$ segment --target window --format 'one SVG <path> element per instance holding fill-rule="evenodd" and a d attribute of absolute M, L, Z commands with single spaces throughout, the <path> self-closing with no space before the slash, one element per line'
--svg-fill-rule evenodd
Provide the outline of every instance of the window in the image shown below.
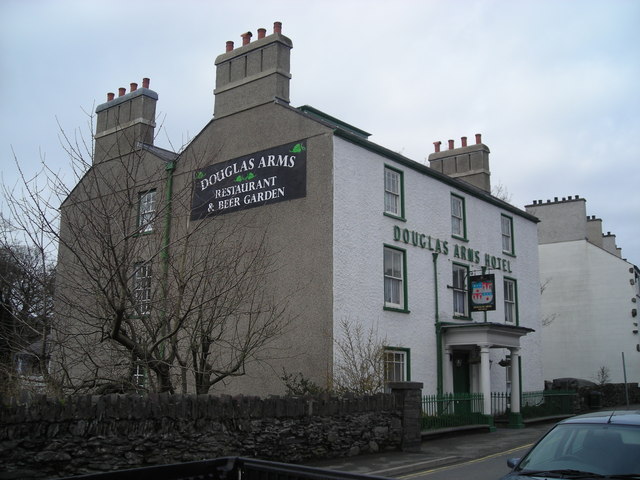
<path fill-rule="evenodd" d="M 511 376 L 512 371 L 511 362 L 511 357 L 512 356 L 508 355 L 505 358 L 506 362 L 507 362 L 505 371 L 506 379 L 506 390 L 507 394 L 511 394 L 512 380 L 511 382 L 512 374 Z"/>
<path fill-rule="evenodd" d="M 153 231 L 153 221 L 155 216 L 156 202 L 156 190 L 150 190 L 139 195 L 138 225 L 140 229 L 140 231 L 144 233 Z"/>
<path fill-rule="evenodd" d="M 137 387 L 143 388 L 146 387 L 145 374 L 145 370 L 140 364 L 136 364 L 133 371 L 132 378 L 133 384 Z"/>
<path fill-rule="evenodd" d="M 454 316 L 463 317 L 468 317 L 468 291 L 467 286 L 468 270 L 467 266 L 455 264 L 453 266 L 453 283 L 452 287 L 453 291 L 453 312 Z"/>
<path fill-rule="evenodd" d="M 516 292 L 516 283 L 514 280 L 505 278 L 504 281 L 504 302 L 505 318 L 505 322 L 510 323 L 517 323 Z"/>
<path fill-rule="evenodd" d="M 388 308 L 399 309 L 406 309 L 406 288 L 405 275 L 406 271 L 405 258 L 405 252 L 399 249 L 388 247 L 384 247 L 384 306 Z"/>
<path fill-rule="evenodd" d="M 409 349 L 397 348 L 390 347 L 384 350 L 384 383 L 395 382 L 409 381 Z"/>
<path fill-rule="evenodd" d="M 451 213 L 452 231 L 452 235 L 466 240 L 465 208 L 464 198 L 451 194 Z"/>
<path fill-rule="evenodd" d="M 385 214 L 401 218 L 404 218 L 403 191 L 403 175 L 401 171 L 393 169 L 390 167 L 385 167 L 384 172 L 384 186 L 385 190 L 384 207 L 384 212 Z"/>
<path fill-rule="evenodd" d="M 135 313 L 140 316 L 149 314 L 151 309 L 151 263 L 149 262 L 136 264 L 134 268 L 134 279 L 133 291 L 135 303 Z"/>
<path fill-rule="evenodd" d="M 502 247 L 503 253 L 514 254 L 513 235 L 513 221 L 511 217 L 502 214 L 501 219 Z"/>

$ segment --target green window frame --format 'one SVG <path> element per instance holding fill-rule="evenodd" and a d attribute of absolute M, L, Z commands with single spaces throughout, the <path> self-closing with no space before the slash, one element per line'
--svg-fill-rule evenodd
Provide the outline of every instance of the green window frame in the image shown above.
<path fill-rule="evenodd" d="M 407 273 L 406 250 L 389 245 L 385 245 L 383 251 L 384 287 L 384 309 L 403 312 L 408 312 L 407 305 L 408 305 L 407 296 Z"/>
<path fill-rule="evenodd" d="M 468 280 L 469 278 L 469 268 L 467 265 L 456 263 L 452 263 L 452 282 L 451 286 L 452 290 L 452 299 L 453 317 L 458 318 L 469 319 L 470 317 Z"/>
<path fill-rule="evenodd" d="M 410 356 L 410 349 L 406 348 L 385 346 L 383 351 L 384 371 L 384 381 L 385 385 L 391 382 L 411 381 Z"/>
<path fill-rule="evenodd" d="M 453 237 L 467 241 L 466 211 L 465 198 L 452 193 L 451 196 L 451 233 Z"/>
<path fill-rule="evenodd" d="M 514 244 L 513 218 L 509 216 L 502 214 L 501 217 L 501 227 L 502 249 L 503 253 L 510 255 L 515 255 Z"/>
<path fill-rule="evenodd" d="M 403 220 L 405 220 L 404 203 L 404 176 L 402 171 L 387 165 L 385 165 L 384 170 L 384 215 Z"/>
<path fill-rule="evenodd" d="M 505 323 L 519 325 L 518 310 L 518 301 L 517 282 L 515 279 L 508 277 L 504 277 L 503 282 L 503 290 L 505 319 Z"/>

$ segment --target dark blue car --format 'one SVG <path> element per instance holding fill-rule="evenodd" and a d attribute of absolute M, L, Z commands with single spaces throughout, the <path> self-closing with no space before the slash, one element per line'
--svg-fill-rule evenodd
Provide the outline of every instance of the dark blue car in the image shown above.
<path fill-rule="evenodd" d="M 558 423 L 530 449 L 524 457 L 508 460 L 508 464 L 512 471 L 501 480 L 544 479 L 566 478 L 571 479 L 599 479 L 603 478 L 620 479 L 624 478 L 640 479 L 640 411 L 605 411 L 576 416 Z"/>

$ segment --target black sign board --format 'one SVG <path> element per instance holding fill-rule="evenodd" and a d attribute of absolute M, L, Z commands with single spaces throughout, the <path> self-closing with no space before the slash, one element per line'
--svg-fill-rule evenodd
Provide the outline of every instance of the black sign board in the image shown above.
<path fill-rule="evenodd" d="M 495 294 L 495 277 L 493 274 L 470 276 L 470 289 L 471 293 L 470 297 L 471 311 L 487 311 L 496 309 Z"/>
<path fill-rule="evenodd" d="M 191 211 L 191 220 L 198 220 L 209 216 L 218 215 L 307 196 L 306 195 L 306 141 L 301 141 L 276 147 L 220 163 L 215 164 L 195 172 L 193 197 Z"/>

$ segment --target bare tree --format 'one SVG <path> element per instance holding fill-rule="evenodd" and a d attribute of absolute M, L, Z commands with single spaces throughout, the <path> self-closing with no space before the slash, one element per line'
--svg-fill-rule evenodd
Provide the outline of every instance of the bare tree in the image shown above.
<path fill-rule="evenodd" d="M 553 313 L 543 317 L 541 321 L 541 326 L 545 327 L 549 325 L 557 318 L 558 314 L 557 313 Z M 541 297 L 549 285 L 551 281 L 551 279 L 546 279 L 543 283 L 541 283 L 540 289 Z"/>
<path fill-rule="evenodd" d="M 349 392 L 360 395 L 377 394 L 383 390 L 385 378 L 384 369 L 384 352 L 386 340 L 378 337 L 377 330 L 372 326 L 368 329 L 358 322 L 342 319 L 340 323 L 341 334 L 335 340 L 336 353 L 337 357 L 334 367 L 334 389 L 338 394 Z"/>
<path fill-rule="evenodd" d="M 507 189 L 505 185 L 498 183 L 491 188 L 491 195 L 505 202 L 510 203 L 512 199 L 512 195 Z"/>
<path fill-rule="evenodd" d="M 610 381 L 610 372 L 609 368 L 603 365 L 604 366 L 599 367 L 598 372 L 597 370 L 595 378 L 598 385 L 603 386 L 609 383 Z"/>
<path fill-rule="evenodd" d="M 22 391 L 39 391 L 45 386 L 41 384 L 46 378 L 48 373 L 49 333 L 51 325 L 54 269 L 50 264 L 41 265 L 41 259 L 37 253 L 23 246 L 16 246 L 8 242 L 7 230 L 3 230 L 0 240 L 0 392 L 10 396 Z"/>
<path fill-rule="evenodd" d="M 43 252 L 57 244 L 56 307 L 54 369 L 58 383 L 73 391 L 99 391 L 141 389 L 174 392 L 178 381 L 182 391 L 204 393 L 224 379 L 245 374 L 248 363 L 269 361 L 269 344 L 284 332 L 289 321 L 286 298 L 272 295 L 265 280 L 276 268 L 266 231 L 252 226 L 251 215 L 238 214 L 193 222 L 173 214 L 175 208 L 188 212 L 192 179 L 190 172 L 175 174 L 178 155 L 132 141 L 124 130 L 107 155 L 97 160 L 92 143 L 84 141 L 82 134 L 71 137 L 60 131 L 75 179 L 71 188 L 61 176 L 45 168 L 31 180 L 22 173 L 22 191 L 5 189 L 5 200 L 23 232 L 42 232 L 39 238 L 28 235 L 30 242 Z"/>

